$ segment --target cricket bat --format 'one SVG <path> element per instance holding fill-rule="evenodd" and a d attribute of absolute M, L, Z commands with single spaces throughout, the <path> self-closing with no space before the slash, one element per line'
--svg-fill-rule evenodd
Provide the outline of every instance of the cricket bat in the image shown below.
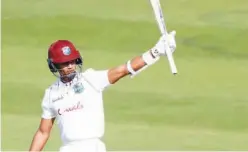
<path fill-rule="evenodd" d="M 161 7 L 160 0 L 150 0 L 154 13 L 156 20 L 157 23 L 160 31 L 162 35 L 163 34 L 167 35 L 168 33 L 166 28 L 165 21 L 163 15 L 162 9 Z M 166 51 L 167 56 L 171 71 L 174 75 L 177 74 L 177 70 L 174 60 L 172 53 L 168 44 L 169 43 L 165 43 Z"/>

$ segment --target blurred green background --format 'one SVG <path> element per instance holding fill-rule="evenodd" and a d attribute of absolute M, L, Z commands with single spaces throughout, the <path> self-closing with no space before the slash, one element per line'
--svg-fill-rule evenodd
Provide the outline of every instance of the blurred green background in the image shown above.
<path fill-rule="evenodd" d="M 248 0 L 210 0 L 206 1 L 194 0 L 161 0 L 162 6 L 169 31 L 175 29 L 177 33 L 177 50 L 174 55 L 179 73 L 176 77 L 171 74 L 167 61 L 163 59 L 133 79 L 125 78 L 115 85 L 106 90 L 104 97 L 106 120 L 106 130 L 104 138 L 108 150 L 248 150 L 248 99 L 247 95 L 248 81 L 248 50 Z M 55 79 L 48 69 L 46 61 L 48 45 L 57 39 L 68 39 L 74 42 L 84 57 L 84 68 L 104 69 L 119 65 L 151 48 L 159 38 L 159 31 L 150 4 L 148 0 L 46 0 L 2 0 L 2 116 L 2 150 L 28 150 L 33 136 L 39 124 L 41 112 L 40 104 L 45 90 Z M 44 150 L 58 150 L 61 145 L 57 126 L 55 126 L 51 136 Z"/>

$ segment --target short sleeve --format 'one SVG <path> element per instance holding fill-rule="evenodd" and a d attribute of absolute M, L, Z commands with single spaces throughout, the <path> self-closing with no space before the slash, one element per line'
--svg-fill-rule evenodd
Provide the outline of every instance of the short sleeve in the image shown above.
<path fill-rule="evenodd" d="M 85 73 L 86 75 L 86 80 L 87 78 L 90 82 L 97 90 L 102 91 L 107 88 L 107 87 L 111 85 L 110 84 L 108 77 L 108 70 L 98 70 L 88 69 L 88 71 L 87 69 Z"/>
<path fill-rule="evenodd" d="M 42 108 L 42 118 L 46 119 L 50 119 L 56 117 L 56 114 L 52 108 L 51 105 L 49 98 L 50 91 L 48 89 L 47 91 L 46 89 L 45 94 L 43 98 L 41 106 Z"/>

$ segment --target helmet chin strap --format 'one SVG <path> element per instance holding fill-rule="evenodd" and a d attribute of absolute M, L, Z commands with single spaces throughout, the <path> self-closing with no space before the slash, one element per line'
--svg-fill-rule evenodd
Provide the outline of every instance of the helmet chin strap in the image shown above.
<path fill-rule="evenodd" d="M 60 76 L 60 80 L 65 83 L 69 82 L 73 80 L 77 73 L 76 71 L 75 71 L 71 73 L 66 75 Z"/>
<path fill-rule="evenodd" d="M 57 69 L 55 66 L 56 70 L 56 72 L 52 72 L 54 76 L 60 79 L 63 83 L 67 83 L 72 81 L 75 77 L 77 74 L 82 72 L 82 64 L 77 64 L 76 67 L 75 71 L 72 72 L 66 75 L 61 75 L 59 71 L 61 69 Z"/>
<path fill-rule="evenodd" d="M 73 80 L 77 74 L 77 73 L 81 73 L 82 71 L 82 65 L 78 64 L 80 65 L 76 65 L 78 66 L 78 70 L 76 70 L 70 73 L 71 74 L 63 75 L 59 74 L 59 76 L 58 76 L 63 83 L 65 83 L 69 82 Z M 55 73 L 54 75 L 56 76 Z"/>

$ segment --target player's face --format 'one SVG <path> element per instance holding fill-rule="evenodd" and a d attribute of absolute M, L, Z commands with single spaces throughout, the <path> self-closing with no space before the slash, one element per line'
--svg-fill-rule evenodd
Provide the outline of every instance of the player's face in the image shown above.
<path fill-rule="evenodd" d="M 61 76 L 64 76 L 69 74 L 75 71 L 76 69 L 76 61 L 74 60 L 72 61 L 71 61 L 59 64 L 58 67 L 59 65 L 59 72 Z"/>

